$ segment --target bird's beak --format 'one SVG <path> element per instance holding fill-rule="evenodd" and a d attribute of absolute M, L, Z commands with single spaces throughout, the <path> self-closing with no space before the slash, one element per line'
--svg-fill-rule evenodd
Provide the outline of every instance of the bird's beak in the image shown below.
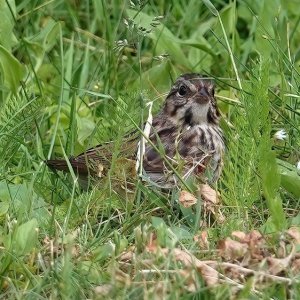
<path fill-rule="evenodd" d="M 209 97 L 209 94 L 206 88 L 205 87 L 201 87 L 199 91 L 200 96 L 205 97 Z"/>
<path fill-rule="evenodd" d="M 196 101 L 200 104 L 208 103 L 209 102 L 211 97 L 207 89 L 205 88 L 207 87 L 201 87 L 198 92 L 195 96 Z"/>

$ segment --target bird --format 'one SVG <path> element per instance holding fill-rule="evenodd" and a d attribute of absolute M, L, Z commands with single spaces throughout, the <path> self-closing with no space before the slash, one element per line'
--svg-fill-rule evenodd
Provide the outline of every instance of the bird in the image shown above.
<path fill-rule="evenodd" d="M 216 182 L 220 176 L 223 164 L 223 157 L 225 150 L 224 136 L 219 124 L 220 115 L 215 96 L 215 85 L 213 80 L 198 73 L 187 73 L 179 76 L 175 81 L 166 97 L 161 109 L 153 118 L 149 135 L 146 140 L 142 153 L 142 161 L 143 178 L 162 188 L 171 188 L 178 185 L 179 179 L 185 180 L 192 176 L 200 177 L 204 174 L 210 174 L 210 182 Z M 114 148 L 114 142 L 108 142 L 89 149 L 75 157 L 70 157 L 68 162 L 63 159 L 52 159 L 44 161 L 52 170 L 69 172 L 71 166 L 76 174 L 83 180 L 90 178 L 100 178 L 106 175 L 110 167 L 110 162 Z M 119 158 L 123 166 L 128 162 L 136 161 L 140 152 L 140 136 L 136 132 L 125 135 L 122 145 Z M 132 166 L 126 169 L 132 172 L 133 164 L 128 163 Z"/>

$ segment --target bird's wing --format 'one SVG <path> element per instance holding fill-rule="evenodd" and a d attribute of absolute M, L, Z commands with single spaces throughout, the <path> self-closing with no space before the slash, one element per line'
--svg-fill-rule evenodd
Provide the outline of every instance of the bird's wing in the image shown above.
<path fill-rule="evenodd" d="M 73 169 L 77 174 L 85 176 L 87 175 L 91 175 L 100 177 L 107 172 L 111 164 L 112 158 L 116 151 L 119 152 L 117 157 L 121 157 L 127 159 L 135 159 L 135 155 L 137 146 L 137 136 L 129 136 L 122 142 L 122 146 L 118 146 L 115 142 L 109 142 L 101 144 L 89 149 L 75 157 L 70 157 L 69 162 Z M 45 162 L 51 169 L 55 170 L 59 170 L 68 172 L 69 168 L 68 164 L 65 160 L 61 159 L 54 159 L 52 160 L 46 160 Z"/>

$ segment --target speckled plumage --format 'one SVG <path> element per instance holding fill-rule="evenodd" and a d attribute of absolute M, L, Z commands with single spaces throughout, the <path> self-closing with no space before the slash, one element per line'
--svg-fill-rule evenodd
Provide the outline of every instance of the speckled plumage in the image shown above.
<path fill-rule="evenodd" d="M 151 142 L 146 144 L 143 162 L 144 173 L 150 180 L 163 187 L 170 187 L 176 184 L 176 176 L 174 176 L 174 168 L 184 179 L 192 175 L 201 175 L 208 167 L 213 175 L 211 179 L 213 182 L 219 178 L 222 167 L 222 156 L 225 148 L 222 131 L 219 126 L 219 113 L 214 95 L 214 83 L 209 79 L 205 78 L 199 74 L 192 73 L 180 76 L 175 82 L 170 91 L 160 112 L 154 117 L 149 138 Z M 82 177 L 89 176 L 100 177 L 105 174 L 108 169 L 111 155 L 112 143 L 107 143 L 90 149 L 76 157 L 69 159 L 71 166 Z M 135 160 L 138 138 L 129 136 L 125 139 L 120 156 L 129 159 Z M 68 164 L 63 160 L 49 160 L 45 163 L 53 169 L 68 171 Z M 152 147 L 153 143 L 159 151 Z"/>

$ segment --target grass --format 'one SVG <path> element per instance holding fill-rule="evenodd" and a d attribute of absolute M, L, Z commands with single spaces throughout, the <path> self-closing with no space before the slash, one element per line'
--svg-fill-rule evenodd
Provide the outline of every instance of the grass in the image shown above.
<path fill-rule="evenodd" d="M 194 268 L 166 252 L 180 248 L 200 259 L 218 259 L 217 243 L 237 230 L 248 232 L 255 229 L 272 236 L 269 246 L 278 254 L 280 237 L 291 225 L 299 226 L 300 177 L 295 165 L 300 160 L 299 83 L 299 8 L 296 2 L 264 1 L 203 1 L 106 1 L 6 1 L 1 4 L 0 45 L 0 254 L 0 277 L 1 297 L 13 299 L 100 298 L 135 299 L 160 297 L 164 299 L 186 298 L 197 299 L 225 298 L 256 299 L 276 297 L 281 300 L 298 294 L 299 278 L 287 270 L 283 276 L 294 280 L 291 285 L 278 281 L 258 283 L 255 276 L 246 277 L 241 287 L 227 280 L 215 287 L 210 287 Z M 125 167 L 121 155 L 123 136 L 148 117 L 147 103 L 153 100 L 153 112 L 158 110 L 173 80 L 182 72 L 199 72 L 215 78 L 217 89 L 216 95 L 222 115 L 222 125 L 227 141 L 224 170 L 217 186 L 222 202 L 221 211 L 227 221 L 221 225 L 215 217 L 206 221 L 200 207 L 185 209 L 178 203 L 178 191 L 166 196 L 129 175 L 130 165 Z M 78 154 L 89 147 L 111 140 L 116 141 L 113 152 L 111 170 L 100 186 L 86 191 L 80 190 L 75 175 L 53 174 L 42 161 L 51 157 L 65 157 Z M 210 245 L 208 249 L 202 249 L 194 238 L 202 232 L 207 232 Z M 276 140 L 273 135 L 282 128 L 288 134 L 284 140 Z M 148 249 L 163 249 L 156 252 Z"/>

